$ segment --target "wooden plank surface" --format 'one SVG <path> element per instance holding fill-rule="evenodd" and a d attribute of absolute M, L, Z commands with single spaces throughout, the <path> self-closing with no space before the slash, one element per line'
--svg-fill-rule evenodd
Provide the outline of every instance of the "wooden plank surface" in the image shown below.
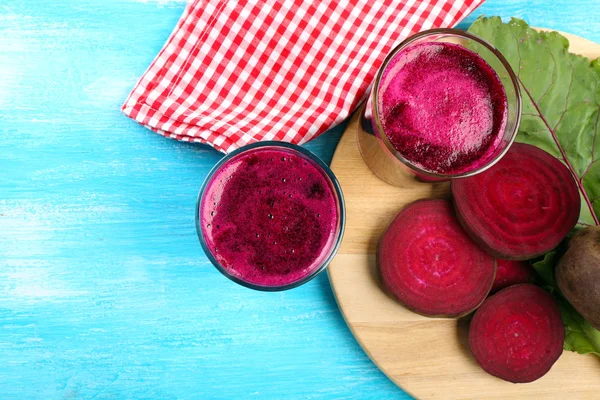
<path fill-rule="evenodd" d="M 382 371 L 403 389 L 415 397 L 426 399 L 467 399 L 480 397 L 490 399 L 539 398 L 574 398 L 597 399 L 600 392 L 600 359 L 596 356 L 565 352 L 547 375 L 533 383 L 516 385 L 488 375 L 474 361 L 468 347 L 468 323 L 466 319 L 427 318 L 407 310 L 382 290 L 376 271 L 375 252 L 378 239 L 397 213 L 405 205 L 420 198 L 449 196 L 449 183 L 430 184 L 407 180 L 402 183 L 403 187 L 391 186 L 374 175 L 364 162 L 358 144 L 358 136 L 365 149 L 379 149 L 375 137 L 361 132 L 357 112 L 340 141 L 331 164 L 344 192 L 347 209 L 347 229 L 339 253 L 328 268 L 331 284 L 344 318 L 360 344 Z M 573 52 L 595 58 L 600 55 L 600 45 L 568 34 Z M 371 151 L 362 151 L 375 157 L 382 156 Z"/>
<path fill-rule="evenodd" d="M 185 7 L 185 0 L 0 0 L 0 399 L 82 399 L 345 398 L 409 398 L 380 372 L 357 344 L 338 311 L 326 273 L 303 287 L 282 294 L 257 293 L 237 286 L 221 276 L 206 259 L 196 239 L 193 208 L 202 180 L 221 154 L 205 147 L 183 144 L 157 136 L 121 115 L 119 108 L 131 88 L 161 48 Z M 465 27 L 480 14 L 522 17 L 532 24 L 562 29 L 600 42 L 600 9 L 598 0 L 489 0 L 460 26 Z M 339 128 L 306 145 L 329 162 L 341 133 Z"/>

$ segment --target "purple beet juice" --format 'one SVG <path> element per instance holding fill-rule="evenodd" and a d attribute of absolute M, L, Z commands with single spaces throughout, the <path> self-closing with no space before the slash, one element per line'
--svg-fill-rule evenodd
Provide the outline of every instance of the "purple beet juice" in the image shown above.
<path fill-rule="evenodd" d="M 458 174 L 471 171 L 485 164 L 499 152 L 507 119 L 507 97 L 503 86 L 497 74 L 487 62 L 477 54 L 457 44 L 438 42 L 427 42 L 407 48 L 396 55 L 387 66 L 380 81 L 378 107 L 383 130 L 392 145 L 406 160 L 427 171 L 443 174 Z"/>
<path fill-rule="evenodd" d="M 319 268 L 331 253 L 338 233 L 338 204 L 334 189 L 324 171 L 311 160 L 294 150 L 282 147 L 258 147 L 235 156 L 223 164 L 207 184 L 200 207 L 199 214 L 205 243 L 213 256 L 229 274 L 245 282 L 264 287 L 278 287 L 298 282 Z"/>

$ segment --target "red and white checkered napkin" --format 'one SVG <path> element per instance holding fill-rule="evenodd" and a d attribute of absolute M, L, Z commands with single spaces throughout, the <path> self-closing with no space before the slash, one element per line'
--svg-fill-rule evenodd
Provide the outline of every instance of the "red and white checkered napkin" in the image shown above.
<path fill-rule="evenodd" d="M 122 108 L 125 114 L 158 133 L 178 140 L 208 143 L 220 151 L 229 152 L 248 143 L 263 140 L 281 140 L 296 143 L 304 143 L 344 120 L 364 98 L 375 75 L 387 53 L 407 36 L 424 29 L 453 26 L 485 0 L 335 0 L 331 1 L 285 0 L 192 0 L 163 48 L 134 88 Z"/>

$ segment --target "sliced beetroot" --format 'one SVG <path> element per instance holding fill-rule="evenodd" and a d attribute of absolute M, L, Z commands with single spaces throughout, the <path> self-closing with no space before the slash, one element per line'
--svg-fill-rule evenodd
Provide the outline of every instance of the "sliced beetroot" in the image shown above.
<path fill-rule="evenodd" d="M 474 314 L 469 331 L 469 343 L 472 354 L 479 365 L 489 374 L 514 383 L 522 383 L 534 381 L 546 374 L 562 353 L 565 333 L 558 306 L 550 294 L 533 284 L 519 284 L 502 290 L 485 301 Z"/>
<path fill-rule="evenodd" d="M 460 222 L 472 238 L 491 254 L 499 258 L 519 260 L 530 259 L 543 254 L 554 248 L 576 224 L 579 217 L 580 207 L 580 196 L 575 182 L 569 170 L 557 158 L 534 146 L 515 142 L 504 157 L 488 170 L 470 177 L 453 180 L 451 185 L 454 203 Z"/>
<path fill-rule="evenodd" d="M 527 261 L 508 260 L 496 259 L 497 266 L 495 279 L 490 293 L 494 293 L 504 288 L 522 283 L 533 283 L 535 279 L 535 271 L 529 264 Z"/>
<path fill-rule="evenodd" d="M 383 285 L 404 305 L 415 312 L 428 316 L 456 317 L 469 313 L 481 304 L 489 292 L 495 275 L 495 260 L 479 248 L 466 234 L 457 220 L 450 201 L 430 199 L 417 201 L 406 206 L 397 215 L 379 242 L 377 258 Z"/>

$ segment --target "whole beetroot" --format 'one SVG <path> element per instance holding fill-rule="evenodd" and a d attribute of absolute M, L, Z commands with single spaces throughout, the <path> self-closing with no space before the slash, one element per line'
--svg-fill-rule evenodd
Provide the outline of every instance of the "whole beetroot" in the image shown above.
<path fill-rule="evenodd" d="M 580 231 L 571 238 L 568 249 L 559 262 L 555 272 L 557 284 L 564 296 L 579 313 L 596 329 L 600 329 L 600 226 L 593 226 Z"/>

